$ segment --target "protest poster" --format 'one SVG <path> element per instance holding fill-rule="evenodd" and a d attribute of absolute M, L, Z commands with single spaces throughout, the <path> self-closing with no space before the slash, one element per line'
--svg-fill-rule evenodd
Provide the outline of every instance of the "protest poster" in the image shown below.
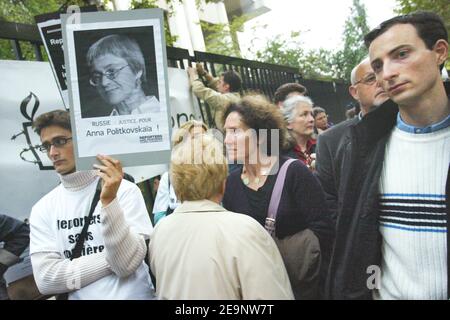
<path fill-rule="evenodd" d="M 44 47 L 49 58 L 50 63 L 55 79 L 66 109 L 69 109 L 68 93 L 67 88 L 63 49 L 61 23 L 60 16 L 61 12 L 53 12 L 35 16 L 35 19 Z M 90 12 L 97 11 L 97 6 L 88 6 L 86 7 L 77 8 L 82 12 Z"/>
<path fill-rule="evenodd" d="M 159 9 L 143 9 L 130 11 L 79 13 L 79 18 L 73 19 L 70 14 L 61 15 L 65 61 L 68 82 L 71 117 L 74 140 L 77 171 L 91 169 L 97 154 L 108 154 L 120 160 L 124 166 L 135 166 L 168 163 L 170 156 L 170 114 L 166 51 L 163 28 L 163 11 Z"/>

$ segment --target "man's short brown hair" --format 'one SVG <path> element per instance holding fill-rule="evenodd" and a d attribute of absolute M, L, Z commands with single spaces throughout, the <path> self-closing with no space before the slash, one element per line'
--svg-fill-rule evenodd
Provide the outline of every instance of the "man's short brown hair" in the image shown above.
<path fill-rule="evenodd" d="M 284 102 L 289 94 L 294 93 L 292 92 L 297 92 L 302 95 L 307 96 L 308 94 L 307 88 L 302 85 L 298 83 L 288 83 L 281 85 L 276 91 L 274 95 L 274 103 L 277 104 L 280 102 Z"/>
<path fill-rule="evenodd" d="M 54 110 L 49 112 L 42 114 L 36 119 L 34 121 L 32 126 L 35 132 L 39 135 L 44 128 L 55 125 L 71 131 L 70 117 L 70 113 L 65 110 Z"/>
<path fill-rule="evenodd" d="M 241 90 L 242 84 L 242 80 L 240 76 L 237 72 L 233 70 L 230 70 L 223 73 L 222 72 L 223 80 L 224 82 L 229 85 L 229 88 L 230 92 L 238 92 Z"/>

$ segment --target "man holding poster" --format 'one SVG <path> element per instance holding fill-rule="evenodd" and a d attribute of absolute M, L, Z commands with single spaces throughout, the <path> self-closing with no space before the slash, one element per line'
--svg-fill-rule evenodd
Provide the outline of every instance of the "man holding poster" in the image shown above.
<path fill-rule="evenodd" d="M 97 156 L 101 165 L 95 165 L 96 170 L 76 171 L 74 157 L 69 113 L 64 110 L 57 110 L 41 114 L 32 125 L 42 142 L 39 149 L 47 154 L 60 178 L 61 183 L 41 199 L 33 206 L 30 218 L 31 231 L 30 238 L 30 253 L 34 276 L 40 292 L 45 295 L 69 293 L 68 299 L 152 299 L 155 295 L 148 268 L 144 261 L 147 251 L 145 240 L 149 238 L 153 228 L 141 193 L 138 187 L 132 183 L 122 179 L 123 174 L 120 162 L 108 156 Z"/>

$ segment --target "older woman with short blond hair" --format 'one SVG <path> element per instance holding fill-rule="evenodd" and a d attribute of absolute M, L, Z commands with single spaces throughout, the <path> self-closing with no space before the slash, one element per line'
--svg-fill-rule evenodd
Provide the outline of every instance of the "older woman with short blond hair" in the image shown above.
<path fill-rule="evenodd" d="M 154 215 L 154 224 L 158 223 L 159 220 L 171 214 L 178 205 L 179 203 L 169 178 L 168 172 L 165 172 L 161 177 L 154 203 L 152 211 Z M 196 135 L 205 133 L 208 131 L 208 127 L 203 122 L 196 120 L 189 120 L 181 125 L 175 132 L 172 137 L 172 143 L 174 148 L 180 143 Z"/>
<path fill-rule="evenodd" d="M 170 174 L 177 197 L 182 202 L 171 215 L 162 220 L 155 228 L 150 241 L 150 260 L 151 268 L 156 278 L 158 299 L 292 299 L 293 295 L 288 276 L 279 252 L 272 238 L 256 221 L 248 216 L 227 211 L 220 204 L 223 196 L 228 170 L 222 144 L 210 135 L 200 135 L 184 141 L 174 148 L 172 154 Z"/>

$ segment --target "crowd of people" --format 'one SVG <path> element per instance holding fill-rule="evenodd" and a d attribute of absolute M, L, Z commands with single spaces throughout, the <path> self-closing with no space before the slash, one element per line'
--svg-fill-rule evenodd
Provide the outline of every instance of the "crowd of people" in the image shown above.
<path fill-rule="evenodd" d="M 444 299 L 449 299 L 449 273 L 450 125 L 450 85 L 442 81 L 441 71 L 448 56 L 448 34 L 441 17 L 429 12 L 417 12 L 387 20 L 366 35 L 364 40 L 370 54 L 352 70 L 349 91 L 358 104 L 359 114 L 337 125 L 329 123 L 326 110 L 316 105 L 305 87 L 297 83 L 285 83 L 276 90 L 273 102 L 259 94 L 242 94 L 240 75 L 231 69 L 215 80 L 199 65 L 188 70 L 193 92 L 210 106 L 216 126 L 223 134 L 222 142 L 200 121 L 188 121 L 174 134 L 170 170 L 162 175 L 153 210 L 153 225 L 138 187 L 125 179 L 120 162 L 106 155 L 98 155 L 99 164 L 90 171 L 76 171 L 69 115 L 67 111 L 56 110 L 39 116 L 32 125 L 62 182 L 33 207 L 30 218 L 30 255 L 37 287 L 45 295 L 65 295 L 69 299 Z M 20 254 L 7 246 L 0 250 L 0 271 L 7 266 L 2 259 Z"/>

